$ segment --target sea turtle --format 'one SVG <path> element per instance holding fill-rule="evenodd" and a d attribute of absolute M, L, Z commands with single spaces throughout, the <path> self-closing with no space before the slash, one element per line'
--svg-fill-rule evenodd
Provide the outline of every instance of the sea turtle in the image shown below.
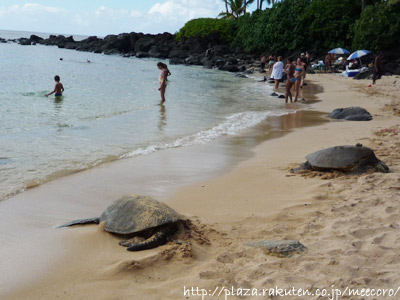
<path fill-rule="evenodd" d="M 373 119 L 372 115 L 366 110 L 364 108 L 358 107 L 349 107 L 345 108 L 338 108 L 332 111 L 328 116 L 329 118 L 336 119 L 343 119 L 349 121 L 369 121 Z"/>
<path fill-rule="evenodd" d="M 270 255 L 274 255 L 280 257 L 289 257 L 296 253 L 300 253 L 308 249 L 297 240 L 264 240 L 256 242 L 248 242 L 244 245 L 264 249 L 266 253 Z"/>
<path fill-rule="evenodd" d="M 387 173 L 389 170 L 388 166 L 378 159 L 371 148 L 365 147 L 360 144 L 356 144 L 355 146 L 348 145 L 344 146 L 337 146 L 321 150 L 310 154 L 306 156 L 307 161 L 301 165 L 301 167 L 292 171 L 295 172 L 301 170 L 334 171 L 343 171 L 341 172 L 360 174 L 372 169 L 376 171 Z"/>
<path fill-rule="evenodd" d="M 179 223 L 185 222 L 185 218 L 168 206 L 150 197 L 138 195 L 127 195 L 122 197 L 107 207 L 100 217 L 94 218 L 75 220 L 58 227 L 70 227 L 68 226 L 105 222 L 105 231 L 128 237 L 127 239 L 120 242 L 119 244 L 126 247 L 130 251 L 137 251 L 154 248 L 161 245 L 165 244 L 168 240 L 179 228 Z"/>

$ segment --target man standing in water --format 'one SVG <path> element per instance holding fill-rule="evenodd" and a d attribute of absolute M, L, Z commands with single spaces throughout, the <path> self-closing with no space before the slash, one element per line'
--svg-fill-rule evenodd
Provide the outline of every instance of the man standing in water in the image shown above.
<path fill-rule="evenodd" d="M 61 97 L 63 92 L 64 92 L 64 88 L 61 82 L 60 83 L 60 78 L 57 74 L 54 78 L 54 79 L 56 82 L 55 86 L 53 91 L 45 95 L 47 97 L 52 94 L 55 93 L 55 97 Z"/>
<path fill-rule="evenodd" d="M 157 66 L 161 71 L 159 79 L 160 85 L 159 89 L 161 96 L 161 103 L 164 103 L 165 101 L 165 92 L 167 84 L 168 69 L 165 68 L 163 63 L 159 62 L 157 65 Z"/>

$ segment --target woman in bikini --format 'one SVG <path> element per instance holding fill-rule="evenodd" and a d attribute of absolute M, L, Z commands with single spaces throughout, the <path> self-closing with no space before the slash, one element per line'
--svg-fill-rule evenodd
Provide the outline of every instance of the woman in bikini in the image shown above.
<path fill-rule="evenodd" d="M 157 63 L 157 66 L 161 71 L 159 79 L 160 85 L 159 89 L 161 96 L 161 103 L 164 103 L 165 101 L 165 92 L 167 84 L 168 69 L 166 69 L 164 64 L 162 62 L 158 62 L 160 63 Z"/>
<path fill-rule="evenodd" d="M 167 73 L 167 77 L 166 79 L 168 82 L 168 76 L 172 75 L 167 65 L 165 64 L 163 64 L 163 68 L 166 69 Z"/>
<path fill-rule="evenodd" d="M 295 67 L 294 78 L 295 78 L 294 82 L 295 86 L 295 98 L 294 102 L 297 102 L 299 91 L 301 83 L 301 79 L 303 75 L 305 72 L 304 67 L 300 58 L 298 58 L 297 61 L 297 63 Z"/>
<path fill-rule="evenodd" d="M 292 96 L 291 91 L 290 91 L 293 85 L 296 80 L 294 77 L 295 67 L 293 64 L 293 60 L 292 58 L 288 58 L 287 60 L 287 64 L 285 67 L 285 72 L 287 75 L 286 88 L 285 99 L 285 103 L 288 103 L 288 99 L 290 96 L 290 102 L 292 102 Z"/>

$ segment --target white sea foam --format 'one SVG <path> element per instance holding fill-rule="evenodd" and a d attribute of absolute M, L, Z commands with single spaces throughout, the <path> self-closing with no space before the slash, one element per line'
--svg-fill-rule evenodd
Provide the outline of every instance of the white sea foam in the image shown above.
<path fill-rule="evenodd" d="M 265 120 L 269 117 L 274 116 L 281 116 L 286 114 L 289 112 L 279 111 L 269 112 L 245 112 L 237 113 L 227 117 L 225 121 L 207 130 L 201 131 L 195 134 L 179 138 L 171 142 L 162 144 L 152 145 L 143 148 L 139 148 L 123 156 L 123 158 L 136 157 L 134 156 L 145 155 L 170 148 L 184 147 L 204 144 L 217 139 L 223 136 L 233 136 L 244 130 L 257 125 Z"/>

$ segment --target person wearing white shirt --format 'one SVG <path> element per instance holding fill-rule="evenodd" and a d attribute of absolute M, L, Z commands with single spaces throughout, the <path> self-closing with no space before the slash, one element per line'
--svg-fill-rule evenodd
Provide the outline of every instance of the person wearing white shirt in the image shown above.
<path fill-rule="evenodd" d="M 280 56 L 278 56 L 277 61 L 273 66 L 273 70 L 271 76 L 272 80 L 273 78 L 275 82 L 275 91 L 277 90 L 279 85 L 279 81 L 282 79 L 283 73 L 284 64 L 282 61 L 282 57 Z"/>

